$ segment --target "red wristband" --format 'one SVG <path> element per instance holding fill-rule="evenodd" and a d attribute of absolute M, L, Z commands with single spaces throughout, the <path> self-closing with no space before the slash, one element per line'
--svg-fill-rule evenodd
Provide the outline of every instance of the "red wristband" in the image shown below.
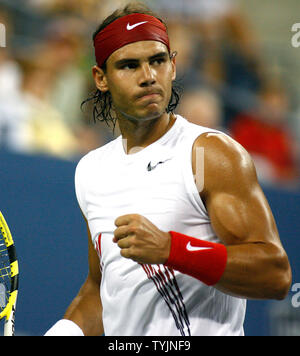
<path fill-rule="evenodd" d="M 165 265 L 195 278 L 208 285 L 215 285 L 220 279 L 224 273 L 227 261 L 227 248 L 222 244 L 205 241 L 173 231 L 168 231 L 171 235 L 171 248 L 169 257 Z"/>

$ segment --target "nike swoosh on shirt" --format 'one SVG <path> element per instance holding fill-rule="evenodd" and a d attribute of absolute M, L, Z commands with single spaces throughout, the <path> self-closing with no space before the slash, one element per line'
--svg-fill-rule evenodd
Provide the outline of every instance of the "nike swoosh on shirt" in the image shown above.
<path fill-rule="evenodd" d="M 189 251 L 198 251 L 205 250 L 214 249 L 211 247 L 196 247 L 191 245 L 190 240 L 186 246 L 186 249 Z"/>
<path fill-rule="evenodd" d="M 159 164 L 162 164 L 166 162 L 167 161 L 171 160 L 173 158 L 169 158 L 169 159 L 164 160 L 166 161 L 161 161 L 156 164 L 157 165 L 153 165 L 152 166 L 151 161 L 149 163 L 147 167 L 147 170 L 150 171 L 154 170 Z"/>
<path fill-rule="evenodd" d="M 140 22 L 133 25 L 130 25 L 130 23 L 127 24 L 127 30 L 130 31 L 139 26 L 148 22 L 149 21 L 143 21 L 145 22 Z"/>

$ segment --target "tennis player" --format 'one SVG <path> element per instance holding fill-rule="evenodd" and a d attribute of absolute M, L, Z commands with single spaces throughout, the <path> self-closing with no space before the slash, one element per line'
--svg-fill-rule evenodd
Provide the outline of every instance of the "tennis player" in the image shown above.
<path fill-rule="evenodd" d="M 94 36 L 94 42 L 97 65 L 92 68 L 97 89 L 95 113 L 99 113 L 108 120 L 117 120 L 121 133 L 118 138 L 82 158 L 77 167 L 75 181 L 77 198 L 88 227 L 89 255 L 89 271 L 86 281 L 62 318 L 45 335 L 176 335 L 208 335 L 237 336 L 244 335 L 243 326 L 247 299 L 283 299 L 288 293 L 291 281 L 291 271 L 287 256 L 282 246 L 270 207 L 258 183 L 254 166 L 247 152 L 237 143 L 223 133 L 190 123 L 184 118 L 173 113 L 177 97 L 172 86 L 176 76 L 175 56 L 171 52 L 166 26 L 158 17 L 145 8 L 129 5 L 124 9 L 118 10 L 105 20 Z"/>

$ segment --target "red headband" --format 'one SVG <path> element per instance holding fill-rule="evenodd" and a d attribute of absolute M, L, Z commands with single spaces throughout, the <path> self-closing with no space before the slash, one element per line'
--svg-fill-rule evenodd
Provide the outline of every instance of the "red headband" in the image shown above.
<path fill-rule="evenodd" d="M 134 42 L 151 40 L 161 42 L 166 45 L 170 53 L 170 48 L 169 39 L 165 25 L 158 19 L 152 16 L 144 14 L 135 13 L 130 15 L 127 15 L 116 20 L 96 35 L 94 42 L 96 61 L 99 67 L 101 67 L 113 52 L 126 45 Z"/>

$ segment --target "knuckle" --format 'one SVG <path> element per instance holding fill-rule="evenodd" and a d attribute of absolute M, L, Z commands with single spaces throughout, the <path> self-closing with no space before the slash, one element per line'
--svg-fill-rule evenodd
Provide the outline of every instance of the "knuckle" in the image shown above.
<path fill-rule="evenodd" d="M 136 235 L 138 231 L 138 227 L 137 226 L 133 226 L 132 229 L 132 233 Z"/>
<path fill-rule="evenodd" d="M 118 227 L 114 232 L 115 237 L 119 239 L 121 239 L 125 237 L 126 237 L 127 233 L 127 231 L 126 227 Z"/>
<path fill-rule="evenodd" d="M 137 240 L 136 236 L 132 236 L 130 239 L 130 243 L 133 248 L 135 248 L 138 244 L 138 238 Z"/>
<path fill-rule="evenodd" d="M 128 238 L 123 238 L 119 240 L 117 244 L 118 244 L 119 248 L 123 249 L 130 248 L 131 244 L 132 244 L 131 239 L 127 237 Z"/>
<path fill-rule="evenodd" d="M 137 221 L 138 223 L 141 219 L 141 215 L 137 214 L 133 214 L 133 220 Z"/>
<path fill-rule="evenodd" d="M 137 251 L 133 246 L 131 249 L 130 247 L 129 254 L 130 257 L 128 257 L 134 261 L 136 261 L 138 257 L 137 252 Z"/>
<path fill-rule="evenodd" d="M 121 256 L 125 258 L 135 260 L 133 259 L 137 256 L 135 256 L 134 248 L 131 247 L 131 248 L 122 249 L 120 253 L 121 253 Z"/>
<path fill-rule="evenodd" d="M 136 234 L 138 231 L 138 226 L 135 224 L 134 224 L 130 226 L 129 231 L 131 234 Z"/>

